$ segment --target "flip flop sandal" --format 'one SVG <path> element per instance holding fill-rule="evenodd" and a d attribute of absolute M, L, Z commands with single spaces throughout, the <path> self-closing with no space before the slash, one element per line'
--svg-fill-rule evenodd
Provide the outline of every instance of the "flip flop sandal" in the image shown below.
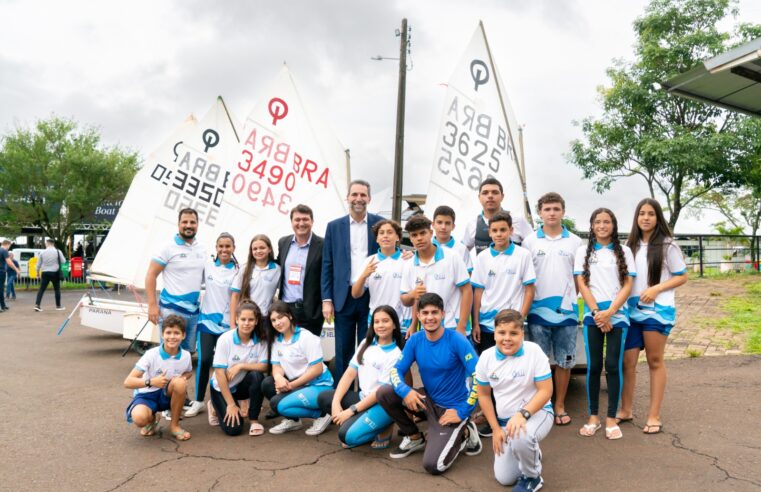
<path fill-rule="evenodd" d="M 650 424 L 645 426 L 643 429 L 643 433 L 645 434 L 652 435 L 658 434 L 662 432 L 663 426 L 662 424 Z M 654 431 L 650 430 L 654 428 L 658 429 Z"/>
<path fill-rule="evenodd" d="M 380 439 L 376 436 L 372 443 L 371 444 L 371 448 L 374 450 L 383 450 L 388 449 L 390 445 L 391 437 L 389 436 L 390 437 L 384 439 Z"/>
<path fill-rule="evenodd" d="M 560 426 L 566 426 L 570 424 L 571 424 L 572 420 L 567 412 L 562 412 L 564 413 L 557 414 L 554 419 L 554 421 L 555 425 Z M 567 422 L 563 422 L 563 417 L 568 417 L 568 421 Z"/>
<path fill-rule="evenodd" d="M 602 427 L 599 423 L 597 424 L 584 424 L 582 428 L 579 431 L 579 435 L 583 437 L 593 437 L 596 433 Z"/>
<path fill-rule="evenodd" d="M 190 439 L 191 438 L 191 434 L 187 431 L 181 428 L 179 430 L 175 431 L 171 431 L 172 438 L 173 437 L 178 441 L 186 441 Z"/>
<path fill-rule="evenodd" d="M 142 428 L 140 434 L 144 437 L 150 437 L 155 436 L 158 430 L 159 421 L 155 421 Z"/>
<path fill-rule="evenodd" d="M 615 425 L 611 427 L 606 427 L 605 430 L 606 439 L 611 440 L 615 440 L 622 439 L 623 435 L 618 425 Z"/>
<path fill-rule="evenodd" d="M 264 428 L 260 423 L 254 422 L 255 423 L 251 423 L 249 431 L 249 436 L 259 436 L 263 434 L 264 434 Z"/>

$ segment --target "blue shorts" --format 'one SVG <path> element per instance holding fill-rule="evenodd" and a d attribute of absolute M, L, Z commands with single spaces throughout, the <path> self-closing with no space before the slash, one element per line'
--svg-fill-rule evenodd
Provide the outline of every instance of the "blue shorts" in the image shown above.
<path fill-rule="evenodd" d="M 150 408 L 153 414 L 162 411 L 170 409 L 171 400 L 166 391 L 169 385 L 165 388 L 149 392 L 137 393 L 136 395 L 128 406 L 125 413 L 127 422 L 132 424 L 131 411 L 138 405 L 144 405 Z"/>
<path fill-rule="evenodd" d="M 573 368 L 575 364 L 576 348 L 576 342 L 578 329 L 577 325 L 561 326 L 547 326 L 529 322 L 527 334 L 529 340 L 539 345 L 550 360 L 563 369 L 569 369 Z"/>
<path fill-rule="evenodd" d="M 632 320 L 630 323 L 630 327 L 627 333 L 624 347 L 624 351 L 637 348 L 637 349 L 642 350 L 645 348 L 643 332 L 648 331 L 652 331 L 660 333 L 665 336 L 668 337 L 673 326 L 671 325 L 651 325 L 638 323 Z"/>

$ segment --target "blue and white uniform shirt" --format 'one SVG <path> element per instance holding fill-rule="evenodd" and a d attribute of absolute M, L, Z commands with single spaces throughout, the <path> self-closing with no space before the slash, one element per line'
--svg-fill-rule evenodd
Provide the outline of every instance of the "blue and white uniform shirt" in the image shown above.
<path fill-rule="evenodd" d="M 494 332 L 494 318 L 502 309 L 513 309 L 520 312 L 524 300 L 525 286 L 535 283 L 536 277 L 532 260 L 529 251 L 511 242 L 503 252 L 499 252 L 492 246 L 478 254 L 471 279 L 474 288 L 483 290 L 479 312 L 479 323 L 486 332 Z"/>
<path fill-rule="evenodd" d="M 535 295 L 528 317 L 528 322 L 546 326 L 575 326 L 578 321 L 578 310 L 576 289 L 574 281 L 574 258 L 578 249 L 583 245 L 580 238 L 563 227 L 561 235 L 557 237 L 548 237 L 541 228 L 524 240 L 522 247 L 528 250 L 531 254 L 535 271 L 537 276 Z"/>
<path fill-rule="evenodd" d="M 473 263 L 472 258 L 470 252 L 466 246 L 461 242 L 455 241 L 454 237 L 450 237 L 449 241 L 445 243 L 441 243 L 434 237 L 432 241 L 435 245 L 439 246 L 443 246 L 453 251 L 455 254 L 460 256 L 463 260 L 469 273 L 473 271 Z"/>
<path fill-rule="evenodd" d="M 400 290 L 403 295 L 410 292 L 420 283 L 424 284 L 427 292 L 437 293 L 444 301 L 445 316 L 442 324 L 446 328 L 455 329 L 459 321 L 461 293 L 460 287 L 469 283 L 470 279 L 465 264 L 460 257 L 440 246 L 436 246 L 436 251 L 429 263 L 423 263 L 416 252 L 410 261 L 405 262 Z"/>
<path fill-rule="evenodd" d="M 143 372 L 143 379 L 156 377 L 163 375 L 169 379 L 180 376 L 184 374 L 192 371 L 191 353 L 181 348 L 176 355 L 172 356 L 165 351 L 163 345 L 147 350 L 134 367 Z M 155 387 L 145 387 L 135 390 L 135 393 L 147 393 L 157 391 L 163 388 Z"/>
<path fill-rule="evenodd" d="M 293 380 L 305 374 L 308 367 L 319 363 L 322 367 L 322 374 L 309 382 L 307 386 L 333 386 L 333 378 L 327 367 L 323 362 L 323 355 L 320 338 L 308 331 L 297 326 L 291 340 L 286 342 L 282 334 L 278 334 L 272 348 L 271 361 L 272 365 L 281 365 L 288 380 Z"/>
<path fill-rule="evenodd" d="M 400 290 L 403 267 L 405 262 L 402 258 L 401 250 L 397 249 L 395 253 L 390 256 L 383 255 L 379 250 L 377 254 L 368 256 L 359 269 L 363 272 L 372 261 L 377 262 L 376 270 L 365 280 L 365 287 L 369 292 L 369 316 L 368 323 L 372 323 L 372 313 L 378 306 L 387 305 L 393 307 L 399 318 L 404 333 L 411 323 L 412 311 L 410 307 L 406 307 L 401 303 Z"/>
<path fill-rule="evenodd" d="M 217 341 L 213 361 L 213 368 L 218 368 L 227 369 L 239 364 L 264 363 L 268 363 L 267 356 L 267 346 L 265 341 L 259 340 L 255 335 L 246 343 L 242 343 L 237 329 L 222 334 Z M 247 371 L 239 371 L 231 381 L 228 381 L 230 391 L 234 392 L 236 387 L 245 377 Z M 221 391 L 216 376 L 216 372 L 214 372 L 211 379 L 211 385 L 217 391 Z"/>
<path fill-rule="evenodd" d="M 172 242 L 164 246 L 157 256 L 153 257 L 152 261 L 164 267 L 162 274 L 162 279 L 164 286 L 160 294 L 159 301 L 161 307 L 171 309 L 187 315 L 196 315 L 199 310 L 199 299 L 205 264 L 208 257 L 205 249 L 196 238 L 189 245 L 177 234 Z"/>
<path fill-rule="evenodd" d="M 350 362 L 350 366 L 358 371 L 358 377 L 360 392 L 360 399 L 363 399 L 373 392 L 380 386 L 384 384 L 391 384 L 390 377 L 391 370 L 398 361 L 401 355 L 401 349 L 393 342 L 386 345 L 379 345 L 376 338 L 363 353 L 362 364 L 358 364 L 358 355 L 359 351 L 365 344 L 364 339 L 360 344 Z"/>
<path fill-rule="evenodd" d="M 619 282 L 617 262 L 612 242 L 605 246 L 596 243 L 589 259 L 590 280 L 588 286 L 600 310 L 608 309 L 622 287 Z M 621 328 L 629 326 L 629 312 L 627 302 L 610 318 L 612 326 Z M 576 252 L 574 266 L 574 275 L 582 275 L 587 246 L 580 246 Z M 622 247 L 629 276 L 633 277 L 637 276 L 634 259 L 631 250 L 623 244 Z M 588 305 L 584 305 L 584 324 L 588 326 L 596 325 Z"/>
<path fill-rule="evenodd" d="M 653 303 L 646 304 L 640 301 L 640 294 L 648 288 L 648 267 L 647 256 L 648 244 L 640 241 L 635 260 L 636 267 L 638 274 L 634 281 L 631 296 L 628 300 L 631 320 L 640 324 L 658 326 L 673 326 L 676 322 L 675 289 L 670 289 L 659 293 Z M 686 274 L 686 265 L 680 247 L 669 239 L 664 245 L 664 258 L 659 283 L 665 282 L 676 276 Z"/>
<path fill-rule="evenodd" d="M 481 355 L 476 366 L 476 383 L 481 386 L 491 386 L 496 403 L 496 412 L 502 426 L 533 398 L 537 391 L 536 382 L 551 379 L 552 375 L 548 358 L 544 353 L 539 345 L 525 340 L 520 348 L 513 356 L 508 356 L 501 353 L 496 346 L 485 350 Z M 549 399 L 542 409 L 554 413 Z"/>
<path fill-rule="evenodd" d="M 277 263 L 270 261 L 266 267 L 253 266 L 250 280 L 248 297 L 260 308 L 263 316 L 268 316 L 270 307 L 276 291 L 279 286 L 281 269 Z M 240 293 L 242 287 L 243 277 L 248 266 L 244 264 L 239 270 L 233 281 L 230 291 Z"/>
<path fill-rule="evenodd" d="M 230 329 L 230 287 L 237 272 L 236 264 L 231 261 L 224 265 L 218 260 L 209 260 L 204 271 L 204 279 L 205 291 L 202 302 L 200 315 L 198 319 L 198 326 L 200 331 L 218 335 Z"/>

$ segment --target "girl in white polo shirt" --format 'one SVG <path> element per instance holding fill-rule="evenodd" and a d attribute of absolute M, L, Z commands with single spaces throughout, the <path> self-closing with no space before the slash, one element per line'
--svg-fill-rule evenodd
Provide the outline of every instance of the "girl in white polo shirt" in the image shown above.
<path fill-rule="evenodd" d="M 379 245 L 378 253 L 368 256 L 362 266 L 362 272 L 352 287 L 351 293 L 354 298 L 361 298 L 366 289 L 370 291 L 369 312 L 373 313 L 377 307 L 385 305 L 391 306 L 396 312 L 401 324 L 402 334 L 406 332 L 412 321 L 412 310 L 402 304 L 400 296 L 400 287 L 404 262 L 401 251 L 398 247 L 402 233 L 401 226 L 392 220 L 381 220 L 373 226 L 372 230 Z M 368 325 L 372 324 L 369 316 Z"/>
<path fill-rule="evenodd" d="M 230 289 L 232 293 L 231 300 L 231 309 L 234 310 L 237 304 L 242 299 L 249 299 L 258 305 L 262 313 L 267 333 L 269 328 L 269 309 L 280 281 L 280 267 L 274 260 L 272 244 L 268 236 L 263 234 L 254 235 L 250 243 L 247 261 L 240 269 L 234 280 Z M 231 327 L 235 327 L 234 322 Z"/>
<path fill-rule="evenodd" d="M 257 421 L 263 401 L 261 385 L 268 367 L 267 349 L 260 310 L 257 305 L 249 301 L 244 301 L 236 308 L 236 329 L 227 331 L 219 337 L 214 355 L 214 372 L 210 386 L 211 402 L 219 419 L 219 424 L 226 435 L 239 435 L 243 428 L 243 412 L 239 406 L 239 402 L 248 401 L 248 417 L 250 421 L 249 435 L 262 435 L 265 428 Z"/>
<path fill-rule="evenodd" d="M 326 391 L 320 394 L 318 402 L 324 413 L 331 414 L 333 423 L 340 425 L 339 438 L 345 447 L 351 448 L 373 441 L 372 445 L 373 449 L 387 449 L 390 442 L 393 420 L 377 402 L 375 391 L 383 384 L 390 384 L 390 372 L 401 356 L 401 347 L 403 339 L 400 323 L 395 309 L 388 305 L 381 305 L 373 310 L 366 338 L 359 346 L 335 391 Z M 359 393 L 350 389 L 356 378 L 359 383 Z"/>
<path fill-rule="evenodd" d="M 497 481 L 503 485 L 511 485 L 517 481 L 518 485 L 514 490 L 538 490 L 544 481 L 541 476 L 542 466 L 539 442 L 546 437 L 553 425 L 553 412 L 550 400 L 553 390 L 552 375 L 548 359 L 539 345 L 524 340 L 523 317 L 518 311 L 506 309 L 499 312 L 494 319 L 495 327 L 494 335 L 496 345 L 482 352 L 477 364 L 475 373 L 479 403 L 492 431 L 492 442 L 495 455 L 494 471 Z M 492 391 L 497 406 L 492 401 Z"/>
<path fill-rule="evenodd" d="M 618 421 L 631 421 L 637 361 L 641 350 L 645 349 L 649 368 L 651 393 L 649 410 L 643 433 L 653 434 L 661 432 L 660 408 L 664 395 L 667 375 L 664 363 L 664 351 L 668 336 L 676 321 L 675 289 L 687 282 L 686 266 L 681 250 L 675 243 L 659 203 L 652 198 L 645 198 L 637 206 L 628 243 L 634 254 L 637 273 L 629 300 L 631 325 L 626 337 L 624 357 L 624 382 Z"/>
<path fill-rule="evenodd" d="M 605 368 L 608 393 L 608 403 L 605 428 L 605 434 L 607 439 L 619 439 L 623 436 L 615 420 L 622 383 L 623 344 L 629 324 L 627 301 L 636 272 L 632 253 L 628 247 L 621 245 L 618 237 L 617 220 L 613 212 L 605 208 L 598 208 L 591 214 L 588 246 L 580 246 L 575 255 L 574 273 L 580 293 L 584 301 L 584 335 L 587 358 L 587 387 L 589 410 L 589 421 L 579 430 L 582 436 L 591 437 L 602 427 L 598 413 L 600 381 L 603 363 L 603 346 L 605 345 Z"/>
<path fill-rule="evenodd" d="M 279 434 L 302 428 L 301 417 L 315 419 L 312 426 L 305 432 L 309 435 L 318 435 L 331 419 L 330 415 L 326 415 L 319 409 L 318 398 L 320 393 L 332 389 L 333 383 L 332 375 L 324 363 L 320 338 L 305 329 L 294 325 L 289 305 L 278 300 L 273 302 L 270 308 L 270 320 L 273 328 L 277 334 L 273 343 L 271 351 L 272 375 L 266 378 L 262 385 L 263 392 L 270 402 L 271 409 L 285 418 L 277 425 L 270 429 L 270 433 Z"/>
<path fill-rule="evenodd" d="M 214 356 L 214 348 L 220 336 L 230 328 L 230 286 L 239 269 L 234 256 L 235 245 L 233 236 L 228 233 L 221 233 L 217 239 L 216 244 L 216 258 L 207 261 L 204 271 L 204 279 L 205 291 L 198 319 L 197 330 L 199 334 L 197 345 L 198 361 L 195 377 L 195 396 L 184 413 L 184 417 L 193 417 L 203 410 L 206 390 L 208 384 Z M 209 410 L 212 402 L 208 402 Z"/>

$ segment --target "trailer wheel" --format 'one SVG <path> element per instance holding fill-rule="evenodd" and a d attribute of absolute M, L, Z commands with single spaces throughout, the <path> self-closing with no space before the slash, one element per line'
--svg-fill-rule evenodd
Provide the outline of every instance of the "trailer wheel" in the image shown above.
<path fill-rule="evenodd" d="M 132 345 L 133 350 L 140 355 L 144 355 L 146 351 L 150 349 L 152 346 L 152 344 L 147 342 L 137 342 Z"/>

